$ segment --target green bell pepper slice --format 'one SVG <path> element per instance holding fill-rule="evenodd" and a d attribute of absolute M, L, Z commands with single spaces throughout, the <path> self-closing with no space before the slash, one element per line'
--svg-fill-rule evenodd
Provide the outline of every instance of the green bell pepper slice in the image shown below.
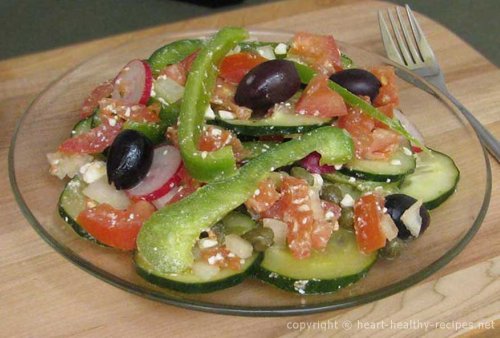
<path fill-rule="evenodd" d="M 193 263 L 192 249 L 200 233 L 223 218 L 228 213 L 243 203 L 253 195 L 260 182 L 268 177 L 270 173 L 277 168 L 290 164 L 303 158 L 313 151 L 321 153 L 321 163 L 331 165 L 345 163 L 353 157 L 353 141 L 347 132 L 339 128 L 327 126 L 319 128 L 302 135 L 298 138 L 281 144 L 263 153 L 240 168 L 235 175 L 219 179 L 209 183 L 190 195 L 176 203 L 167 206 L 157 211 L 145 223 L 141 229 L 137 241 L 138 254 L 153 267 L 158 273 L 177 273 L 188 269 Z"/>
<path fill-rule="evenodd" d="M 167 66 L 173 64 L 178 63 L 191 54 L 202 47 L 204 44 L 204 40 L 194 39 L 185 39 L 172 42 L 160 48 L 153 52 L 147 61 L 152 69 L 153 74 L 157 75 L 163 69 Z"/>
<path fill-rule="evenodd" d="M 364 112 L 371 117 L 383 123 L 393 130 L 401 135 L 419 147 L 425 150 L 427 149 L 423 144 L 409 133 L 406 130 L 399 121 L 388 117 L 372 105 L 333 81 L 328 81 L 329 87 L 340 95 L 346 103 L 354 107 L 360 108 Z M 294 63 L 296 68 L 301 82 L 306 84 L 309 83 L 316 74 L 313 69 L 305 65 L 295 62 Z"/>
<path fill-rule="evenodd" d="M 179 118 L 179 127 L 178 131 L 180 151 L 186 168 L 191 176 L 201 181 L 210 181 L 217 177 L 231 175 L 236 172 L 236 162 L 231 147 L 227 146 L 214 152 L 203 152 L 198 150 L 197 144 L 204 125 L 204 115 L 209 103 L 210 97 L 215 85 L 218 72 L 218 65 L 228 52 L 240 42 L 248 37 L 248 32 L 242 28 L 234 28 L 228 27 L 220 30 L 200 51 L 190 70 L 185 87 Z"/>

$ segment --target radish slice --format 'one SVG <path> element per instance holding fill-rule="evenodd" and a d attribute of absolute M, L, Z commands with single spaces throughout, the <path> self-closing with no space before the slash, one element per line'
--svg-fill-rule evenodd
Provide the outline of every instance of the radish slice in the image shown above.
<path fill-rule="evenodd" d="M 396 118 L 400 121 L 403 126 L 412 136 L 423 144 L 425 144 L 424 139 L 422 135 L 415 125 L 400 111 L 398 109 L 394 109 L 394 114 Z"/>
<path fill-rule="evenodd" d="M 135 59 L 129 62 L 118 74 L 114 81 L 114 89 L 112 93 L 112 98 L 120 101 L 126 104 L 134 105 L 135 104 L 146 104 L 151 96 L 151 92 L 153 79 L 150 66 L 144 61 Z"/>
<path fill-rule="evenodd" d="M 163 207 L 168 204 L 179 191 L 182 188 L 180 187 L 176 187 L 171 190 L 165 195 L 151 202 L 155 205 L 156 208 L 159 209 Z"/>
<path fill-rule="evenodd" d="M 137 185 L 131 189 L 127 190 L 128 195 L 138 199 L 142 199 L 148 201 L 153 201 L 169 193 L 180 182 L 181 156 L 178 149 L 170 145 L 166 145 L 158 147 L 154 150 L 153 159 L 150 169 L 145 178 Z"/>

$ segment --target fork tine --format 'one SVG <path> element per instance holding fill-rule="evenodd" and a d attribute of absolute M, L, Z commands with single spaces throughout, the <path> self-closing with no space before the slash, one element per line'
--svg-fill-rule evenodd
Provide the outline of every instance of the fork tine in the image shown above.
<path fill-rule="evenodd" d="M 429 59 L 434 62 L 435 61 L 435 57 L 434 53 L 423 32 L 417 20 L 409 6 L 406 3 L 405 7 L 416 42 L 417 47 L 423 60 Z"/>
<path fill-rule="evenodd" d="M 401 7 L 397 6 L 399 7 L 396 7 L 396 12 L 399 23 L 403 32 L 403 36 L 406 44 L 408 48 L 413 61 L 415 63 L 422 61 L 424 61 L 420 59 L 420 55 L 418 51 L 416 50 L 415 45 L 415 41 L 414 39 L 410 34 L 407 28 L 406 20 L 404 19 L 402 14 L 401 11 Z"/>
<path fill-rule="evenodd" d="M 398 62 L 403 65 L 405 64 L 402 58 L 399 50 L 393 39 L 386 22 L 384 18 L 381 10 L 379 10 L 378 15 L 379 25 L 383 43 L 389 58 L 393 60 Z"/>
<path fill-rule="evenodd" d="M 392 13 L 389 8 L 387 10 L 388 16 L 396 38 L 397 43 L 403 57 L 404 63 L 407 66 L 413 63 L 407 47 L 404 42 L 400 32 L 400 30 Z"/>

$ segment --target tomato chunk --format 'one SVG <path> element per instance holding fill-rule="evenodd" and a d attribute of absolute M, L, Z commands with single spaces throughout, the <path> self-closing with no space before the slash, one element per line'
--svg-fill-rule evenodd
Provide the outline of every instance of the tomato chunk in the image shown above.
<path fill-rule="evenodd" d="M 339 70 L 342 70 L 341 55 L 336 43 L 333 37 L 329 35 L 320 35 L 301 32 L 295 34 L 292 40 L 289 54 L 292 58 L 296 58 L 310 66 L 320 73 L 328 76 Z"/>
<path fill-rule="evenodd" d="M 385 246 L 386 242 L 386 238 L 382 231 L 380 226 L 381 218 L 383 214 L 384 200 L 382 196 L 374 194 L 361 196 L 354 206 L 354 228 L 359 249 L 364 253 L 368 254 Z"/>
<path fill-rule="evenodd" d="M 218 78 L 215 90 L 211 98 L 211 103 L 215 104 L 223 109 L 229 110 L 230 112 L 234 113 L 236 119 L 245 120 L 250 119 L 252 112 L 252 110 L 246 107 L 241 106 L 237 105 L 234 101 L 234 97 L 236 92 L 236 85 L 228 82 L 222 79 L 223 78 Z"/>
<path fill-rule="evenodd" d="M 233 54 L 225 57 L 222 61 L 219 70 L 219 76 L 225 80 L 229 82 L 234 84 L 238 84 L 247 73 L 256 66 L 268 60 L 258 54 L 245 52 L 241 53 Z"/>
<path fill-rule="evenodd" d="M 146 106 L 140 104 L 132 105 L 125 104 L 116 100 L 112 99 L 104 99 L 100 101 L 101 116 L 105 116 L 112 117 L 116 115 L 125 120 L 137 122 L 148 122 L 155 123 L 160 121 L 159 114 L 161 108 L 159 103 L 153 103 L 152 105 Z"/>
<path fill-rule="evenodd" d="M 87 132 L 74 137 L 72 137 L 66 140 L 59 146 L 58 150 L 64 153 L 86 153 L 88 154 L 99 153 L 103 151 L 114 142 L 113 141 L 120 131 L 122 126 L 122 122 L 112 119 L 103 119 L 102 124 L 95 128 L 94 128 Z"/>
<path fill-rule="evenodd" d="M 397 106 L 399 105 L 399 98 L 397 89 L 396 84 L 396 77 L 395 72 L 393 67 L 389 66 L 381 66 L 377 67 L 373 67 L 370 71 L 378 78 L 382 85 L 380 89 L 378 94 L 373 103 L 377 107 L 384 106 L 390 104 Z"/>
<path fill-rule="evenodd" d="M 347 114 L 347 108 L 343 99 L 340 95 L 328 87 L 328 77 L 324 75 L 318 75 L 313 78 L 307 86 L 296 105 L 295 112 L 301 115 L 309 115 L 324 118 L 328 118 L 345 115 Z"/>
<path fill-rule="evenodd" d="M 113 91 L 114 87 L 110 80 L 97 86 L 85 100 L 82 105 L 80 109 L 80 118 L 83 119 L 88 117 L 93 114 L 94 110 L 99 106 L 99 102 L 101 99 L 109 97 Z"/>
<path fill-rule="evenodd" d="M 357 158 L 362 159 L 384 160 L 390 157 L 394 151 L 398 149 L 401 139 L 397 133 L 389 129 L 378 127 L 377 121 L 368 116 L 358 109 L 350 108 L 348 114 L 339 118 L 338 122 L 338 126 L 347 130 L 353 139 L 355 147 L 355 154 Z"/>
<path fill-rule="evenodd" d="M 154 206 L 145 201 L 138 201 L 125 210 L 119 210 L 114 208 L 108 204 L 100 204 L 95 207 L 84 210 L 78 215 L 77 222 L 90 234 L 100 242 L 115 248 L 126 250 L 134 250 L 136 247 L 136 239 L 140 229 L 145 221 L 150 217 L 155 210 Z"/>
<path fill-rule="evenodd" d="M 204 128 L 198 144 L 198 150 L 203 151 L 212 152 L 222 148 L 228 145 L 231 146 L 236 159 L 240 161 L 245 158 L 246 152 L 243 146 L 239 139 L 235 136 L 229 131 L 225 129 L 214 126 L 208 125 L 204 127 Z"/>
<path fill-rule="evenodd" d="M 277 190 L 273 180 L 270 179 L 266 179 L 259 184 L 258 188 L 252 197 L 245 202 L 246 207 L 255 212 L 260 214 L 268 210 L 278 201 L 281 196 Z"/>
<path fill-rule="evenodd" d="M 161 71 L 159 75 L 164 75 L 180 84 L 180 85 L 184 86 L 186 82 L 188 74 L 192 64 L 198 55 L 198 51 L 196 51 L 191 54 L 178 63 L 170 65 L 166 67 Z"/>

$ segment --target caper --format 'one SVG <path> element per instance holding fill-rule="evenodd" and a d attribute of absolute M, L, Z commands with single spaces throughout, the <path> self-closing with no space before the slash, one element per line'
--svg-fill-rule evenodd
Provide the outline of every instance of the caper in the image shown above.
<path fill-rule="evenodd" d="M 292 167 L 290 174 L 294 177 L 304 179 L 311 187 L 314 183 L 314 177 L 305 169 L 301 167 Z"/>
<path fill-rule="evenodd" d="M 338 220 L 339 225 L 343 228 L 348 229 L 352 229 L 354 225 L 354 213 L 353 208 L 345 207 L 343 209 L 342 207 L 341 215 Z"/>
<path fill-rule="evenodd" d="M 343 193 L 337 185 L 329 184 L 324 184 L 322 188 L 320 194 L 321 199 L 338 204 L 339 204 L 343 197 Z"/>
<path fill-rule="evenodd" d="M 224 225 L 220 222 L 218 222 L 211 227 L 212 232 L 214 233 L 216 237 L 218 242 L 222 244 L 225 243 Z"/>
<path fill-rule="evenodd" d="M 242 238 L 246 240 L 251 243 L 255 251 L 262 252 L 269 248 L 274 242 L 274 235 L 273 231 L 269 228 L 261 227 L 253 229 L 242 235 Z"/>
<path fill-rule="evenodd" d="M 399 257 L 405 248 L 406 246 L 406 242 L 396 237 L 396 238 L 386 243 L 386 246 L 380 250 L 379 249 L 379 254 L 383 257 L 387 259 L 393 259 Z"/>

